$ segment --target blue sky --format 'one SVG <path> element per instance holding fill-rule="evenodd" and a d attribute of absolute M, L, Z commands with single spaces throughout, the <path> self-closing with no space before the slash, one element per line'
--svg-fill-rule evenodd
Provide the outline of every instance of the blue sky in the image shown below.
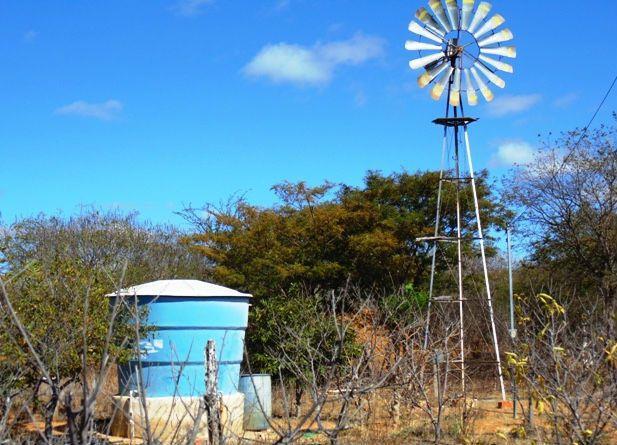
<path fill-rule="evenodd" d="M 366 170 L 437 169 L 440 158 L 439 130 L 429 122 L 443 113 L 443 104 L 434 102 L 415 85 L 418 74 L 407 67 L 410 54 L 403 49 L 409 22 L 421 1 L 325 0 L 296 0 L 66 1 L 2 0 L 0 4 L 0 155 L 0 211 L 5 222 L 40 212 L 71 214 L 84 205 L 135 211 L 156 222 L 180 222 L 173 212 L 191 203 L 217 202 L 236 192 L 246 192 L 249 200 L 263 205 L 273 202 L 272 185 L 286 179 L 317 183 L 326 180 L 360 185 Z M 513 31 L 519 55 L 514 76 L 505 75 L 508 85 L 491 106 L 481 105 L 469 113 L 481 118 L 471 134 L 477 168 L 490 167 L 496 178 L 504 172 L 510 162 L 537 146 L 537 135 L 585 125 L 617 71 L 615 60 L 609 53 L 617 17 L 617 2 L 611 0 L 522 2 L 494 0 L 494 10 L 504 15 Z M 617 94 L 612 94 L 596 122 L 608 122 L 611 111 L 617 109 Z"/>

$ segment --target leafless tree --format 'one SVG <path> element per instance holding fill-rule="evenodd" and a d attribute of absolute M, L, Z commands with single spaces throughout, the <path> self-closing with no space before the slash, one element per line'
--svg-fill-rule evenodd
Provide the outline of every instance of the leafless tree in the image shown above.
<path fill-rule="evenodd" d="M 548 276 L 570 287 L 570 292 L 563 295 L 585 292 L 587 300 L 598 298 L 603 301 L 606 311 L 615 311 L 617 296 L 617 183 L 617 132 L 617 114 L 612 125 L 603 126 L 595 130 L 577 130 L 566 133 L 555 140 L 550 139 L 545 142 L 531 163 L 517 167 L 506 181 L 504 197 L 511 206 L 521 209 L 519 232 L 528 243 L 532 253 L 531 262 L 534 268 L 547 271 Z"/>
<path fill-rule="evenodd" d="M 434 354 L 423 349 L 424 312 L 418 307 L 389 306 L 380 304 L 387 296 L 349 286 L 349 287 L 319 295 L 309 295 L 307 301 L 323 301 L 322 306 L 307 304 L 310 319 L 312 311 L 328 312 L 327 325 L 321 327 L 322 336 L 315 339 L 310 326 L 305 327 L 312 332 L 306 335 L 301 328 L 293 330 L 283 324 L 276 326 L 277 333 L 285 342 L 269 351 L 286 370 L 292 370 L 293 379 L 305 388 L 307 394 L 301 416 L 295 419 L 283 374 L 277 375 L 283 404 L 283 418 L 269 424 L 278 436 L 277 444 L 293 443 L 307 433 L 325 436 L 331 444 L 340 443 L 342 435 L 354 427 L 369 424 L 371 415 L 371 400 L 377 395 L 390 401 L 389 422 L 393 428 L 397 428 L 401 419 L 401 408 L 418 408 L 427 415 L 434 429 L 436 444 L 440 439 L 444 408 L 454 397 L 445 390 L 451 373 L 447 360 L 439 365 L 440 373 L 435 375 Z M 447 349 L 447 342 L 442 339 L 433 346 Z M 439 394 L 435 395 L 432 390 L 438 381 Z M 320 319 L 315 312 L 314 320 Z"/>
<path fill-rule="evenodd" d="M 616 315 L 603 313 L 593 306 L 588 307 L 584 320 L 573 324 L 568 317 L 568 308 L 557 299 L 547 294 L 539 294 L 534 297 L 520 297 L 519 302 L 521 336 L 518 351 L 510 355 L 509 362 L 520 370 L 517 374 L 537 401 L 538 413 L 547 415 L 551 422 L 553 439 L 556 444 L 574 442 L 587 445 L 600 444 L 611 432 L 615 433 L 615 419 L 617 411 L 617 342 L 606 332 L 610 329 L 607 319 Z"/>

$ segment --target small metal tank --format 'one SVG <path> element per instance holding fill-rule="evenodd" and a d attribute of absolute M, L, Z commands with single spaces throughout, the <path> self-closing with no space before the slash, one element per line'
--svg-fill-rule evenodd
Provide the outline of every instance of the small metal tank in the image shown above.
<path fill-rule="evenodd" d="M 251 375 L 242 375 L 240 378 L 240 386 L 239 391 L 244 394 L 244 429 L 248 431 L 263 431 L 269 428 L 268 420 L 272 415 L 272 401 L 271 376 L 266 374 L 253 374 Z"/>
<path fill-rule="evenodd" d="M 219 362 L 218 391 L 224 395 L 238 393 L 241 362 L 243 358 L 245 330 L 247 326 L 250 295 L 220 286 L 196 280 L 162 280 L 132 287 L 108 296 L 112 298 L 137 298 L 137 306 L 147 309 L 147 324 L 154 327 L 154 331 L 146 338 L 141 340 L 143 387 L 146 397 L 192 397 L 204 395 L 205 390 L 204 347 L 209 339 L 215 339 L 217 357 Z M 134 359 L 119 367 L 119 381 L 120 393 L 124 395 L 139 389 L 136 374 L 138 361 Z"/>

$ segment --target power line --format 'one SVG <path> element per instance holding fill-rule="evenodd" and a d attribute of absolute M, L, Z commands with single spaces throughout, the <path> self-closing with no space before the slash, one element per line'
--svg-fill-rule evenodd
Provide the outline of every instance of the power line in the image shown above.
<path fill-rule="evenodd" d="M 562 169 L 573 155 L 587 133 L 591 125 L 592 125 L 603 106 L 610 95 L 614 87 L 617 83 L 617 75 L 616 75 L 603 98 L 597 107 L 592 117 L 582 131 L 579 138 L 562 162 L 560 166 L 551 175 L 551 181 L 554 181 Z M 507 224 L 511 226 L 529 210 L 529 206 L 525 206 L 525 208 L 514 218 Z"/>
<path fill-rule="evenodd" d="M 606 101 L 610 94 L 613 88 L 617 82 L 617 75 L 616 75 L 611 84 L 607 92 L 596 110 L 593 116 L 587 125 L 584 130 L 586 132 L 593 122 L 597 116 L 600 110 Z"/>

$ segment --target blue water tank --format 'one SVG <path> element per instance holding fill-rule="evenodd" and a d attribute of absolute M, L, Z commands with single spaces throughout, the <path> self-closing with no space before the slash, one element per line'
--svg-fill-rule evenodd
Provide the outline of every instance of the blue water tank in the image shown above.
<path fill-rule="evenodd" d="M 132 301 L 136 297 L 138 306 L 146 309 L 146 324 L 153 327 L 153 331 L 141 341 L 141 357 L 143 388 L 147 397 L 165 397 L 176 396 L 187 397 L 204 395 L 205 389 L 204 347 L 209 339 L 215 340 L 217 357 L 219 362 L 218 389 L 222 394 L 232 394 L 238 392 L 241 362 L 243 358 L 245 330 L 247 326 L 250 295 L 220 286 L 196 280 L 162 280 L 129 288 L 109 295 L 113 300 L 119 296 Z M 139 388 L 137 376 L 138 362 L 137 358 L 119 366 L 119 381 L 120 393 L 124 395 Z"/>

